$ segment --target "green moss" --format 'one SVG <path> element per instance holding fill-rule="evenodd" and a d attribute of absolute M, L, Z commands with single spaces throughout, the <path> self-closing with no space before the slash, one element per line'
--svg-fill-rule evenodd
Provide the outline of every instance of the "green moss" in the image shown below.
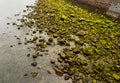
<path fill-rule="evenodd" d="M 93 71 L 94 70 L 96 72 L 102 72 L 104 69 L 103 65 L 97 64 L 99 63 L 94 63 Z"/>
<path fill-rule="evenodd" d="M 93 55 L 94 53 L 94 48 L 83 48 L 83 53 L 87 55 Z"/>
<path fill-rule="evenodd" d="M 97 83 L 97 81 L 95 79 L 91 82 L 93 83 Z"/>
<path fill-rule="evenodd" d="M 32 56 L 33 58 L 37 58 L 38 54 L 37 56 L 37 53 L 33 53 Z"/>
<path fill-rule="evenodd" d="M 69 70 L 69 74 L 72 75 L 75 73 L 75 68 L 70 68 Z"/>
<path fill-rule="evenodd" d="M 120 80 L 120 76 L 116 74 L 111 75 L 115 78 L 113 79 Z"/>
<path fill-rule="evenodd" d="M 53 42 L 53 38 L 51 36 L 49 39 L 49 42 Z"/>
<path fill-rule="evenodd" d="M 65 70 L 64 68 L 56 73 L 62 74 L 59 72 L 62 72 L 67 71 L 65 73 L 72 75 L 76 72 L 84 74 L 86 77 L 83 79 L 86 80 L 88 75 L 93 79 L 97 78 L 97 79 L 92 81 L 94 82 L 92 83 L 96 83 L 96 80 L 98 79 L 102 83 L 104 82 L 109 83 L 108 79 L 109 80 L 111 80 L 114 82 L 119 79 L 120 73 L 116 75 L 115 73 L 112 77 L 115 79 L 111 79 L 111 73 L 116 72 L 118 72 L 120 68 L 118 62 L 117 64 L 114 62 L 119 61 L 120 53 L 119 48 L 120 50 L 120 43 L 119 45 L 120 35 L 120 23 L 119 23 L 115 20 L 107 17 L 101 14 L 95 13 L 96 12 L 91 12 L 81 7 L 76 6 L 78 5 L 73 5 L 73 2 L 70 2 L 66 0 L 40 0 L 40 3 L 35 6 L 31 6 L 27 9 L 29 9 L 33 10 L 27 15 L 25 15 L 25 19 L 23 18 L 19 21 L 23 24 L 21 25 L 17 25 L 18 27 L 22 26 L 20 27 L 26 26 L 31 28 L 34 27 L 39 31 L 40 29 L 40 35 L 42 31 L 46 30 L 48 35 L 50 35 L 49 41 L 45 42 L 43 39 L 39 39 L 39 44 L 38 48 L 42 48 L 43 49 L 49 45 L 53 45 L 52 42 L 53 42 L 53 38 L 56 38 L 58 40 L 58 44 L 64 47 L 70 47 L 69 41 L 70 42 L 71 41 L 75 42 L 75 48 L 69 49 L 70 50 L 63 49 L 64 53 L 65 53 L 65 57 L 63 56 L 59 58 L 58 57 L 58 62 L 63 62 L 68 65 L 64 66 Z M 35 52 L 32 56 L 36 59 L 37 55 Z M 33 40 L 37 40 L 38 38 L 33 36 Z M 88 62 L 87 62 L 83 59 L 87 59 Z M 34 34 L 37 32 L 35 31 L 32 33 Z M 105 66 L 107 69 L 109 70 L 105 70 Z M 86 55 L 91 55 L 89 56 L 84 56 Z M 61 63 L 60 64 L 63 66 L 63 64 Z M 90 70 L 92 71 L 90 73 L 89 69 Z M 85 45 L 89 44 L 89 46 Z"/>

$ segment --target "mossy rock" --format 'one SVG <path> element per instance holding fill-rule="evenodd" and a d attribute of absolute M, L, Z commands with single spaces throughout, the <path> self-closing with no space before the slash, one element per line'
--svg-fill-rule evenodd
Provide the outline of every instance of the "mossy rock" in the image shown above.
<path fill-rule="evenodd" d="M 75 68 L 70 68 L 68 72 L 70 74 L 68 75 L 72 75 L 75 74 L 76 70 Z"/>
<path fill-rule="evenodd" d="M 102 72 L 104 68 L 103 65 L 97 64 L 99 63 L 95 63 L 93 69 L 95 72 Z"/>
<path fill-rule="evenodd" d="M 93 55 L 94 53 L 94 49 L 92 48 L 83 48 L 83 53 L 86 55 Z"/>
<path fill-rule="evenodd" d="M 88 65 L 87 61 L 85 60 L 81 60 L 80 63 L 81 65 L 86 66 Z"/>
<path fill-rule="evenodd" d="M 93 79 L 92 82 L 93 83 L 97 83 L 97 80 Z"/>
<path fill-rule="evenodd" d="M 32 56 L 33 58 L 37 58 L 38 54 L 37 56 L 37 53 L 33 53 Z"/>
<path fill-rule="evenodd" d="M 116 74 L 114 74 L 112 75 L 114 79 L 119 80 L 120 80 L 120 76 Z"/>
<path fill-rule="evenodd" d="M 49 42 L 53 42 L 53 37 L 50 37 L 49 40 Z"/>
<path fill-rule="evenodd" d="M 60 19 L 62 20 L 66 20 L 67 18 L 67 16 L 63 15 L 62 15 Z"/>

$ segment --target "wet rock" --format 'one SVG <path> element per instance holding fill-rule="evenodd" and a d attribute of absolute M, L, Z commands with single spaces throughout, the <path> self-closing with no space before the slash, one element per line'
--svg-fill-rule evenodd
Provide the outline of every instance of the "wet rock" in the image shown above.
<path fill-rule="evenodd" d="M 45 43 L 48 45 L 52 45 L 52 43 L 50 42 Z"/>
<path fill-rule="evenodd" d="M 32 56 L 33 58 L 37 58 L 38 54 L 37 56 L 37 53 L 33 53 Z"/>
<path fill-rule="evenodd" d="M 30 54 L 27 54 L 27 57 L 30 57 Z"/>
<path fill-rule="evenodd" d="M 35 61 L 30 64 L 35 67 L 36 65 L 37 67 L 37 62 Z"/>
<path fill-rule="evenodd" d="M 31 72 L 31 74 L 33 78 L 37 77 L 38 73 L 39 72 Z"/>
<path fill-rule="evenodd" d="M 25 72 L 24 76 L 28 76 L 27 72 L 26 74 Z"/>
<path fill-rule="evenodd" d="M 13 22 L 12 25 L 16 25 L 17 24 Z"/>
<path fill-rule="evenodd" d="M 82 65 L 87 66 L 88 64 L 86 60 L 81 60 L 80 63 Z"/>
<path fill-rule="evenodd" d="M 43 56 L 43 54 L 38 54 L 38 56 Z"/>
<path fill-rule="evenodd" d="M 59 58 L 57 58 L 58 62 L 62 63 L 63 62 L 63 58 L 62 60 L 59 56 Z"/>
<path fill-rule="evenodd" d="M 86 31 L 78 31 L 77 34 L 79 36 L 83 36 L 89 33 Z"/>
<path fill-rule="evenodd" d="M 37 32 L 35 31 L 31 32 L 34 34 Z"/>
<path fill-rule="evenodd" d="M 7 25 L 10 25 L 10 23 L 7 23 Z"/>
<path fill-rule="evenodd" d="M 62 20 L 66 20 L 67 18 L 67 16 L 63 15 L 62 15 L 60 19 Z"/>
<path fill-rule="evenodd" d="M 49 61 L 53 64 L 56 62 L 54 61 L 56 60 L 52 59 Z"/>
<path fill-rule="evenodd" d="M 69 75 L 73 75 L 75 72 L 75 68 L 70 68 L 69 71 Z"/>
<path fill-rule="evenodd" d="M 48 74 L 51 74 L 51 71 L 49 70 L 47 70 Z"/>
<path fill-rule="evenodd" d="M 46 48 L 47 46 L 48 45 L 44 42 L 41 42 L 40 45 L 41 48 Z"/>
<path fill-rule="evenodd" d="M 35 35 L 33 38 L 34 41 L 38 39 L 37 35 L 36 37 Z"/>
<path fill-rule="evenodd" d="M 97 83 L 97 80 L 93 79 L 92 82 L 93 83 Z"/>
<path fill-rule="evenodd" d="M 100 49 L 101 47 L 102 49 L 102 45 L 99 43 L 95 46 Z"/>
<path fill-rule="evenodd" d="M 80 52 L 80 47 L 78 46 L 74 48 L 73 47 L 73 51 L 75 54 L 79 54 Z"/>
<path fill-rule="evenodd" d="M 80 81 L 80 77 L 79 74 L 75 74 L 74 76 L 74 80 L 78 81 L 79 79 Z"/>
<path fill-rule="evenodd" d="M 65 58 L 66 56 L 63 52 L 59 52 L 58 54 L 61 58 Z"/>
<path fill-rule="evenodd" d="M 58 37 L 58 34 L 53 34 L 53 37 L 56 38 Z"/>
<path fill-rule="evenodd" d="M 13 45 L 10 45 L 10 47 L 13 47 Z"/>
<path fill-rule="evenodd" d="M 41 69 L 41 67 L 37 67 L 37 69 Z"/>
<path fill-rule="evenodd" d="M 111 75 L 115 78 L 113 79 L 120 80 L 120 76 L 116 74 Z"/>
<path fill-rule="evenodd" d="M 26 35 L 29 35 L 29 33 L 26 33 Z"/>
<path fill-rule="evenodd" d="M 19 42 L 18 41 L 18 45 L 21 45 L 23 43 Z"/>
<path fill-rule="evenodd" d="M 49 39 L 49 42 L 53 42 L 53 38 L 51 36 Z"/>
<path fill-rule="evenodd" d="M 42 33 L 43 30 L 41 29 L 39 29 L 39 33 Z"/>
<path fill-rule="evenodd" d="M 87 55 L 93 55 L 94 53 L 94 49 L 92 48 L 83 48 L 83 53 Z"/>
<path fill-rule="evenodd" d="M 58 39 L 59 44 L 61 45 L 65 45 L 66 42 L 64 38 L 62 39 Z"/>
<path fill-rule="evenodd" d="M 69 80 L 70 76 L 69 75 L 65 75 L 64 78 L 65 80 Z"/>
<path fill-rule="evenodd" d="M 61 70 L 57 68 L 53 69 L 55 70 L 55 73 L 59 76 L 63 76 L 64 72 Z"/>

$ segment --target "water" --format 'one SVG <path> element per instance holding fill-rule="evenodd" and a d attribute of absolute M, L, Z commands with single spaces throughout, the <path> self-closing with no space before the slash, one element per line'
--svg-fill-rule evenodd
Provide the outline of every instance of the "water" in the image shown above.
<path fill-rule="evenodd" d="M 66 83 L 63 79 L 62 77 L 58 77 L 54 72 L 54 71 L 51 66 L 50 61 L 51 58 L 56 58 L 54 49 L 61 49 L 59 48 L 61 47 L 57 46 L 50 47 L 49 53 L 50 56 L 45 56 L 37 58 L 38 62 L 38 66 L 42 67 L 40 68 L 42 69 L 37 69 L 36 67 L 32 67 L 31 64 L 33 60 L 32 57 L 29 57 L 29 59 L 26 55 L 34 50 L 32 50 L 26 49 L 32 45 L 25 45 L 23 44 L 26 32 L 30 32 L 31 30 L 27 28 L 22 28 L 24 29 L 19 30 L 14 26 L 10 25 L 6 25 L 6 23 L 11 22 L 16 20 L 16 18 L 14 15 L 18 13 L 21 13 L 26 6 L 27 5 L 33 4 L 36 1 L 34 0 L 0 0 L 0 83 Z M 32 78 L 31 72 L 38 72 L 38 76 L 36 78 Z M 48 74 L 47 70 L 50 70 L 52 74 Z M 18 45 L 19 42 L 23 43 L 20 45 Z M 27 76 L 23 76 L 26 74 L 27 74 Z M 49 47 L 47 48 L 48 50 L 49 48 Z M 9 47 L 12 46 L 14 47 Z M 19 38 L 21 39 L 18 39 Z"/>

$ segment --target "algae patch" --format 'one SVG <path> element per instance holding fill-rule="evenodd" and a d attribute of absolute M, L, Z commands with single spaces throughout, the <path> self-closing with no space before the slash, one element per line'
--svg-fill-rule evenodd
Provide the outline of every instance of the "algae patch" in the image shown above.
<path fill-rule="evenodd" d="M 20 21 L 23 27 L 28 27 L 32 29 L 35 29 L 31 35 L 35 35 L 32 39 L 25 41 L 28 43 L 32 43 L 36 46 L 34 46 L 35 53 L 32 54 L 32 56 L 35 60 L 39 55 L 42 55 L 39 53 L 46 53 L 45 48 L 52 46 L 58 45 L 64 48 L 61 52 L 57 53 L 58 57 L 56 60 L 51 60 L 51 63 L 54 70 L 57 75 L 62 76 L 65 74 L 64 78 L 65 80 L 72 79 L 73 83 L 79 82 L 83 79 L 83 82 L 91 82 L 95 83 L 100 82 L 114 82 L 118 83 L 120 74 L 119 70 L 120 63 L 119 58 L 120 60 L 120 44 L 119 46 L 120 40 L 120 35 L 119 37 L 120 29 L 120 23 L 114 19 L 108 18 L 104 15 L 95 13 L 74 5 L 72 3 L 68 2 L 65 0 L 41 0 L 35 5 L 37 6 L 27 6 L 28 10 L 32 10 L 26 15 L 23 15 L 23 17 Z M 46 40 L 40 36 L 38 37 L 36 36 L 37 33 L 41 34 L 41 33 L 45 32 L 50 37 Z M 31 64 L 32 66 L 36 66 L 37 62 L 36 61 Z M 74 46 L 72 47 L 69 42 L 74 42 Z M 16 24 L 17 26 L 21 26 L 21 25 Z M 57 60 L 59 64 L 56 63 Z M 118 74 L 113 74 L 116 73 Z"/>

